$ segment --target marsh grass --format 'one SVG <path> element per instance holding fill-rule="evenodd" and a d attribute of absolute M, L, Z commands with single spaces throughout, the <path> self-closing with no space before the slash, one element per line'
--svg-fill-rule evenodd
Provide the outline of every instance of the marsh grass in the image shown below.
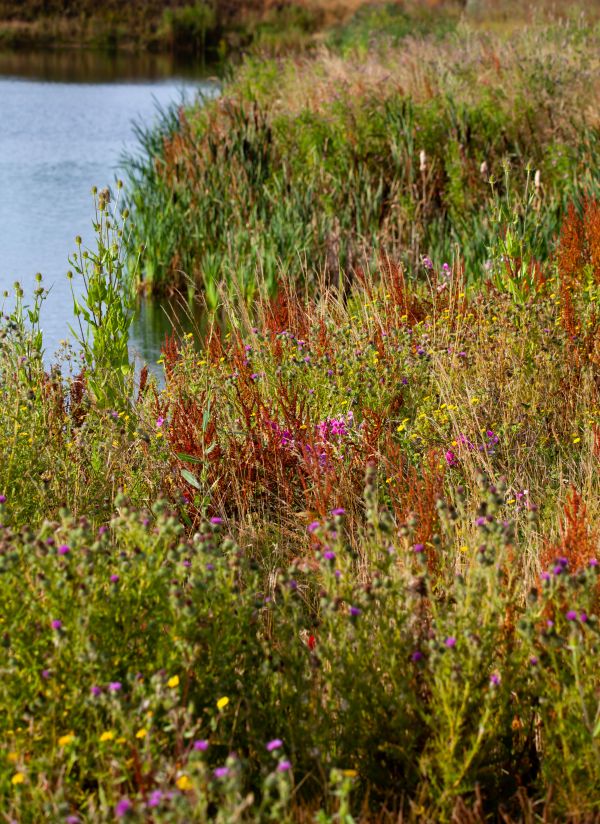
<path fill-rule="evenodd" d="M 206 293 L 209 304 L 215 306 L 215 285 L 223 281 L 254 294 L 254 272 L 261 270 L 273 290 L 278 271 L 299 282 L 316 283 L 324 275 L 330 283 L 385 254 L 412 267 L 427 253 L 439 266 L 459 250 L 470 280 L 481 280 L 499 243 L 524 244 L 531 256 L 525 268 L 547 259 L 567 203 L 597 193 L 598 111 L 588 90 L 597 78 L 594 29 L 562 25 L 526 29 L 508 41 L 464 28 L 446 39 L 408 38 L 401 48 L 344 57 L 326 50 L 316 57 L 282 61 L 249 59 L 215 102 L 166 117 L 158 131 L 141 136 L 151 158 L 131 165 L 131 200 L 137 241 L 145 241 L 144 288 L 155 293 L 180 287 L 184 278 Z"/>

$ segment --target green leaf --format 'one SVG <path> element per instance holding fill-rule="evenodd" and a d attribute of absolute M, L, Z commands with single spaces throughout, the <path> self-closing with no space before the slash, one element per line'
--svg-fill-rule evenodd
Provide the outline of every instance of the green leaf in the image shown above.
<path fill-rule="evenodd" d="M 201 490 L 201 485 L 197 479 L 190 471 L 186 469 L 182 469 L 181 474 L 184 480 L 193 487 L 198 490 Z"/>

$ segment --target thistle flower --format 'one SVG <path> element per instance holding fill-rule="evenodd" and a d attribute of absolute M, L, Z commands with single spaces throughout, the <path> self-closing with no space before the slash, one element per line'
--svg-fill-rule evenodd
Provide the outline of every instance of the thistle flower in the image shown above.
<path fill-rule="evenodd" d="M 115 807 L 115 816 L 118 818 L 123 818 L 133 809 L 133 805 L 129 798 L 123 796 L 117 803 Z"/>
<path fill-rule="evenodd" d="M 276 738 L 270 741 L 266 744 L 266 748 L 268 752 L 272 752 L 282 747 L 283 743 L 281 739 Z"/>

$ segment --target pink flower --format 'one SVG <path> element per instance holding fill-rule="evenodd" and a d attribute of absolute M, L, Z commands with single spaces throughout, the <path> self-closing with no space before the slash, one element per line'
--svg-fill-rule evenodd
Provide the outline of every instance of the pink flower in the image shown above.
<path fill-rule="evenodd" d="M 458 460 L 455 454 L 452 450 L 447 450 L 445 454 L 445 458 L 446 462 L 449 467 L 453 467 L 458 464 Z"/>

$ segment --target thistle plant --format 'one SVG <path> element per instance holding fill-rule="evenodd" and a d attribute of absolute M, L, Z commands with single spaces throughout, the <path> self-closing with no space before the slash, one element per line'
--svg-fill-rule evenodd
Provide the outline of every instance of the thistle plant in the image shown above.
<path fill-rule="evenodd" d="M 78 326 L 70 329 L 81 347 L 89 385 L 98 404 L 104 408 L 122 405 L 127 394 L 132 372 L 128 348 L 129 334 L 134 308 L 133 274 L 126 268 L 124 256 L 124 234 L 128 213 L 126 209 L 119 213 L 119 198 L 111 209 L 112 195 L 108 188 L 98 191 L 94 186 L 95 217 L 93 221 L 96 243 L 96 250 L 83 249 L 81 237 L 76 237 L 77 251 L 68 259 L 73 269 L 68 274 L 72 292 L 74 312 Z M 74 275 L 82 279 L 83 293 L 79 296 L 73 285 Z M 122 181 L 117 182 L 118 193 L 122 188 Z"/>

